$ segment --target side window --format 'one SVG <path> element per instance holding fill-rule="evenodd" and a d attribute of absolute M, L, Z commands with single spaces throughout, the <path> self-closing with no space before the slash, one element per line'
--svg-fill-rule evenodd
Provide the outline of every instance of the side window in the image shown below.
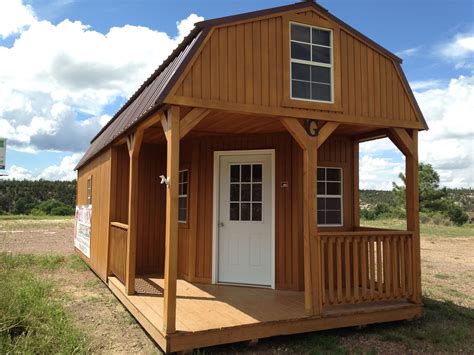
<path fill-rule="evenodd" d="M 92 204 L 92 176 L 89 176 L 87 180 L 87 204 L 90 205 Z"/>
<path fill-rule="evenodd" d="M 331 168 L 321 167 L 317 169 L 317 210 L 318 226 L 342 226 L 342 208 L 343 204 L 342 187 L 342 168 Z"/>
<path fill-rule="evenodd" d="M 188 219 L 188 202 L 189 180 L 189 170 L 181 170 L 179 173 L 179 192 L 178 215 L 178 223 L 187 223 Z"/>

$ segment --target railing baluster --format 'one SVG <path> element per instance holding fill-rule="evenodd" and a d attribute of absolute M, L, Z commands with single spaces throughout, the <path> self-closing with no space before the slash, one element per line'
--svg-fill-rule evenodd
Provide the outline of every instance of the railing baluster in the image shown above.
<path fill-rule="evenodd" d="M 370 263 L 369 267 L 370 273 L 370 299 L 374 301 L 375 293 L 375 252 L 374 248 L 375 238 L 370 236 L 369 243 Z"/>
<path fill-rule="evenodd" d="M 322 287 L 323 305 L 326 305 L 327 303 L 326 281 L 326 265 L 327 261 L 325 257 L 325 251 L 326 239 L 325 237 L 321 239 L 321 253 L 322 281 Z"/>
<path fill-rule="evenodd" d="M 397 263 L 398 257 L 398 237 L 393 235 L 392 239 L 391 252 L 391 260 L 392 264 L 391 266 L 392 270 L 393 290 L 393 294 L 394 298 L 398 298 L 399 294 L 399 288 L 398 279 L 399 281 L 398 272 L 398 267 Z"/>
<path fill-rule="evenodd" d="M 367 264 L 367 238 L 363 236 L 361 243 L 361 266 L 362 288 L 362 300 L 365 300 L 367 297 L 367 277 L 368 273 Z"/>
<path fill-rule="evenodd" d="M 382 252 L 382 241 L 381 237 L 377 237 L 377 292 L 377 299 L 379 299 L 383 298 L 383 273 Z"/>
<path fill-rule="evenodd" d="M 408 278 L 408 296 L 412 297 L 413 293 L 413 235 L 410 235 L 408 241 L 407 240 L 408 252 L 408 274 L 407 272 Z"/>
<path fill-rule="evenodd" d="M 385 298 L 388 299 L 391 297 L 391 278 L 390 271 L 391 273 L 390 262 L 390 240 L 386 237 L 383 243 L 384 245 L 384 261 L 383 259 L 384 265 L 384 274 L 385 294 Z"/>
<path fill-rule="evenodd" d="M 400 269 L 401 269 L 400 273 L 401 293 L 402 297 L 406 297 L 406 283 L 405 266 L 406 262 L 405 257 L 405 236 L 401 236 L 400 241 Z"/>
<path fill-rule="evenodd" d="M 354 286 L 354 299 L 355 303 L 360 301 L 359 296 L 359 271 L 358 244 L 358 240 L 354 237 L 353 244 L 353 266 Z"/>
<path fill-rule="evenodd" d="M 329 286 L 329 301 L 332 305 L 334 302 L 334 265 L 333 246 L 334 239 L 329 237 L 328 241 L 328 268 L 329 274 L 328 272 Z"/>
<path fill-rule="evenodd" d="M 337 277 L 337 292 L 338 302 L 341 303 L 343 302 L 342 293 L 342 267 L 341 246 L 341 238 L 337 238 L 337 252 L 336 250 L 337 258 L 337 263 L 336 267 Z"/>
<path fill-rule="evenodd" d="M 345 253 L 345 277 L 346 297 L 346 301 L 349 302 L 351 301 L 351 275 L 350 268 L 351 264 L 350 253 L 350 241 L 351 241 L 350 237 L 346 237 L 345 239 L 344 237 Z"/>

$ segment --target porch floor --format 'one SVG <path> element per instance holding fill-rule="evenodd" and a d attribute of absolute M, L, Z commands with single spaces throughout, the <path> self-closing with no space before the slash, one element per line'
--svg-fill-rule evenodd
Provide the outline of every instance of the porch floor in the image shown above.
<path fill-rule="evenodd" d="M 114 293 L 165 351 L 176 351 L 285 334 L 299 333 L 318 330 L 412 318 L 421 312 L 421 307 L 402 300 L 387 301 L 378 303 L 333 306 L 326 308 L 322 317 L 308 316 L 304 310 L 304 292 L 285 291 L 248 287 L 201 284 L 195 284 L 182 280 L 177 280 L 176 333 L 163 335 L 163 278 L 152 276 L 141 276 L 136 278 L 136 295 L 127 296 L 123 285 L 116 277 L 109 277 L 109 286 Z"/>

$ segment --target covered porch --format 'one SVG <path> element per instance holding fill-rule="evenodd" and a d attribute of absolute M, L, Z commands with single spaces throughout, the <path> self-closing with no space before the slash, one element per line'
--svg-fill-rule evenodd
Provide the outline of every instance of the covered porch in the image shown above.
<path fill-rule="evenodd" d="M 413 318 L 421 312 L 419 268 L 419 230 L 417 214 L 417 131 L 398 128 L 383 128 L 360 124 L 354 125 L 268 116 L 258 116 L 197 108 L 170 106 L 141 124 L 134 133 L 115 145 L 112 155 L 112 187 L 116 211 L 111 211 L 109 238 L 108 283 L 111 289 L 165 351 L 175 351 L 272 336 Z M 216 150 L 275 149 L 275 240 L 275 285 L 273 289 L 224 285 L 214 278 L 215 228 L 218 222 L 213 215 L 213 154 Z M 406 157 L 407 197 L 407 231 L 399 231 L 365 228 L 360 226 L 359 215 L 358 147 L 360 142 L 389 136 Z M 345 178 L 339 182 L 344 189 L 343 216 L 339 227 L 318 226 L 317 215 L 318 180 L 317 173 L 320 162 L 323 166 L 342 167 Z M 178 174 L 185 167 L 191 168 L 189 209 L 190 213 L 185 225 L 178 222 L 179 198 Z M 169 180 L 169 186 L 158 187 L 158 176 L 163 173 Z M 144 200 L 154 209 L 140 207 Z M 156 245 L 147 240 L 156 234 Z M 145 189 L 153 178 L 153 190 Z"/>

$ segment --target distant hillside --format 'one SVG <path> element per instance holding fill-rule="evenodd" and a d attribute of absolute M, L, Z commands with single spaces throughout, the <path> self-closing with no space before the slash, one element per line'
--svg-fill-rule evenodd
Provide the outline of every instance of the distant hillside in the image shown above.
<path fill-rule="evenodd" d="M 380 203 L 386 203 L 390 205 L 394 204 L 394 193 L 391 191 L 369 190 L 360 190 L 360 199 L 361 207 L 364 208 L 374 207 Z M 470 212 L 474 211 L 474 189 L 447 189 L 448 195 L 466 212 Z"/>
<path fill-rule="evenodd" d="M 54 199 L 63 203 L 71 207 L 75 207 L 76 195 L 76 181 L 49 181 L 41 180 L 37 181 L 19 180 L 0 180 L 0 214 L 29 214 L 33 208 L 43 202 Z"/>

